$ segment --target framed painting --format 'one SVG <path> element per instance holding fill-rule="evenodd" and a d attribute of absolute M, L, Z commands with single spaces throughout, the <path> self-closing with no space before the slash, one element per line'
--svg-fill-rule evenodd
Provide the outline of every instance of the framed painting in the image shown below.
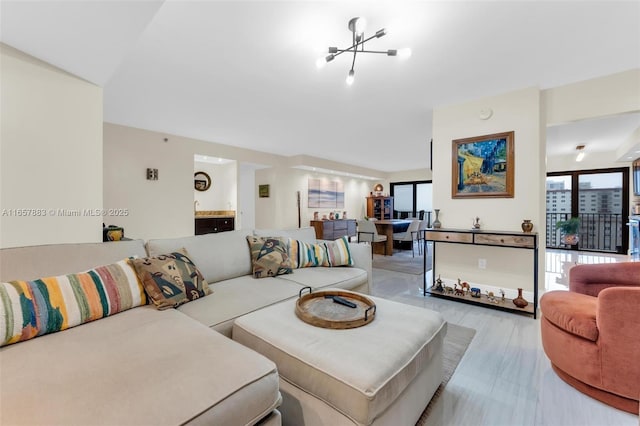
<path fill-rule="evenodd" d="M 270 189 L 269 184 L 261 184 L 263 185 L 259 185 L 258 188 L 259 198 L 269 198 L 270 195 L 269 192 Z"/>
<path fill-rule="evenodd" d="M 502 198 L 514 198 L 514 131 L 461 139 L 452 140 L 452 198 L 483 198 L 487 197 Z"/>
<path fill-rule="evenodd" d="M 309 178 L 308 185 L 308 208 L 344 208 L 344 187 L 342 181 L 329 181 L 325 179 Z"/>

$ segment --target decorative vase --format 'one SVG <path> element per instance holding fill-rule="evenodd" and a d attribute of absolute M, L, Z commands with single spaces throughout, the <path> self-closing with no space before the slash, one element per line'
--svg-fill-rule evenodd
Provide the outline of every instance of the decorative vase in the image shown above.
<path fill-rule="evenodd" d="M 435 215 L 435 219 L 432 225 L 434 229 L 435 228 L 441 228 L 441 223 L 439 220 L 439 213 L 440 209 L 434 209 Z"/>
<path fill-rule="evenodd" d="M 522 296 L 522 288 L 518 288 L 518 296 L 514 299 L 513 300 L 514 305 L 518 307 L 519 308 L 523 308 L 527 306 L 529 304 L 528 303 Z"/>
<path fill-rule="evenodd" d="M 524 219 L 522 224 L 521 225 L 523 232 L 528 233 L 530 233 L 533 229 L 533 225 L 531 222 L 531 220 Z"/>
<path fill-rule="evenodd" d="M 481 226 L 479 217 L 476 217 L 472 225 L 473 227 L 473 229 L 480 229 Z"/>

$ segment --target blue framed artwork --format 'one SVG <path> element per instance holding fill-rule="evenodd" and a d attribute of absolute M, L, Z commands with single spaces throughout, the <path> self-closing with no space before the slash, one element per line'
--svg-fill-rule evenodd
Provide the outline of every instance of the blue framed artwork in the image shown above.
<path fill-rule="evenodd" d="M 514 198 L 514 131 L 507 132 L 462 139 L 453 140 L 452 157 L 452 198 L 482 198 L 486 197 L 503 198 Z"/>
<path fill-rule="evenodd" d="M 325 179 L 313 178 L 309 178 L 308 197 L 308 208 L 344 208 L 344 187 L 342 182 L 338 181 L 330 181 Z"/>

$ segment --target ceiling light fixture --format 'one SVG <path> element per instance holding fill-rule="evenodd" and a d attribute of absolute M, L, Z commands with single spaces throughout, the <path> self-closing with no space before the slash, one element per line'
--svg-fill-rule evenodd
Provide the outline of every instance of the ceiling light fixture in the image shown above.
<path fill-rule="evenodd" d="M 576 157 L 576 162 L 580 162 L 584 159 L 585 153 L 584 151 L 585 145 L 580 145 L 576 146 L 576 151 L 577 149 L 578 153 Z"/>
<path fill-rule="evenodd" d="M 323 58 L 319 58 L 316 62 L 318 68 L 324 67 L 327 63 L 332 61 L 341 54 L 347 52 L 352 52 L 353 56 L 351 68 L 346 79 L 347 85 L 353 85 L 355 74 L 354 70 L 356 57 L 357 53 L 372 53 L 385 54 L 388 56 L 396 56 L 400 58 L 407 58 L 411 56 L 411 49 L 407 48 L 397 50 L 393 49 L 381 51 L 364 50 L 364 43 L 375 38 L 379 38 L 387 34 L 384 28 L 377 31 L 371 36 L 365 39 L 364 32 L 366 22 L 364 18 L 356 17 L 350 20 L 348 24 L 348 28 L 352 33 L 352 46 L 341 50 L 337 47 L 329 47 L 328 50 L 329 55 Z"/>

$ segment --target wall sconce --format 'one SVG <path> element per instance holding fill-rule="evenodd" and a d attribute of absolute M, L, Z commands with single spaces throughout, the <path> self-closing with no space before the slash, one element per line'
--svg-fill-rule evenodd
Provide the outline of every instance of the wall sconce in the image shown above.
<path fill-rule="evenodd" d="M 147 180 L 158 180 L 158 169 L 148 168 L 147 167 L 146 172 Z"/>
<path fill-rule="evenodd" d="M 575 160 L 576 162 L 580 162 L 584 159 L 585 155 L 584 149 L 585 147 L 585 145 L 579 145 L 577 146 L 576 147 L 576 151 L 577 149 L 578 153 Z"/>

